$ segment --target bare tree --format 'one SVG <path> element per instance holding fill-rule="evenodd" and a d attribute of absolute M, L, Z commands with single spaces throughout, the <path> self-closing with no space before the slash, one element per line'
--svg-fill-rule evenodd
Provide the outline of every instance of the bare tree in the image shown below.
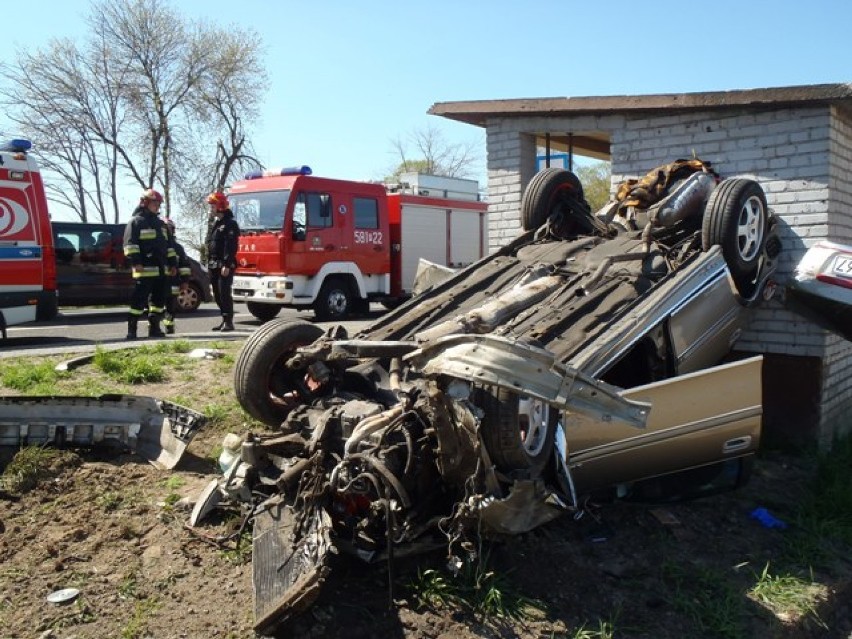
<path fill-rule="evenodd" d="M 255 155 L 247 131 L 246 122 L 255 121 L 259 114 L 260 97 L 266 93 L 268 81 L 260 59 L 259 39 L 256 32 L 231 28 L 227 31 L 213 27 L 201 27 L 202 40 L 210 48 L 206 53 L 210 61 L 190 104 L 192 119 L 191 135 L 186 137 L 195 143 L 181 159 L 181 217 L 195 233 L 185 233 L 183 238 L 192 247 L 202 254 L 207 225 L 207 208 L 204 196 L 215 190 L 223 190 L 233 176 L 263 167 Z M 205 163 L 198 158 L 210 158 Z"/>
<path fill-rule="evenodd" d="M 52 200 L 68 206 L 85 222 L 92 212 L 103 220 L 120 218 L 118 189 L 129 182 L 143 188 L 156 187 L 164 192 L 167 213 L 175 202 L 185 209 L 198 208 L 204 194 L 227 183 L 232 173 L 259 164 L 251 149 L 246 123 L 254 120 L 268 83 L 259 58 L 259 39 L 254 32 L 223 29 L 186 21 L 164 0 L 94 0 L 89 21 L 91 37 L 79 44 L 53 40 L 44 51 L 20 55 L 14 64 L 0 65 L 0 95 L 9 118 L 35 141 L 44 166 Z"/>
<path fill-rule="evenodd" d="M 36 151 L 47 174 L 45 185 L 49 199 L 74 210 L 82 221 L 87 221 L 91 210 L 101 221 L 106 221 L 106 207 L 100 195 L 103 187 L 114 189 L 110 170 L 105 185 L 102 173 L 106 149 L 100 144 L 97 136 L 91 134 L 84 102 L 90 94 L 86 71 L 88 62 L 70 41 L 52 41 L 45 51 L 31 54 L 24 52 L 19 55 L 14 65 L 0 65 L 0 76 L 7 81 L 0 89 L 7 116 L 27 135 L 37 141 Z"/>
<path fill-rule="evenodd" d="M 198 40 L 189 34 L 184 21 L 161 0 L 103 0 L 93 5 L 91 23 L 120 61 L 127 63 L 128 74 L 127 81 L 128 116 L 135 124 L 137 150 L 147 156 L 143 170 L 131 170 L 142 189 L 157 184 L 162 185 L 167 211 L 170 204 L 170 178 L 172 145 L 191 91 L 197 86 L 209 60 L 202 55 Z"/>
<path fill-rule="evenodd" d="M 440 130 L 430 126 L 423 128 L 415 129 L 404 138 L 400 136 L 392 141 L 392 154 L 397 158 L 397 162 L 392 169 L 387 179 L 392 180 L 402 173 L 415 171 L 439 176 L 466 178 L 472 177 L 476 163 L 479 161 L 481 145 L 473 141 L 453 143 L 447 142 Z"/>

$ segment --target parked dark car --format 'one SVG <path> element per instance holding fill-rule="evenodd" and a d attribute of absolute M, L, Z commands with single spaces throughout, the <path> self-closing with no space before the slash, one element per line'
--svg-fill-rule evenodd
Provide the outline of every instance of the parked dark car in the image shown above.
<path fill-rule="evenodd" d="M 761 356 L 726 362 L 754 304 L 763 299 L 781 246 L 760 184 L 747 178 L 721 180 L 704 161 L 677 161 L 621 186 L 618 199 L 593 214 L 575 174 L 552 168 L 535 175 L 524 193 L 520 212 L 525 232 L 505 247 L 430 288 L 350 338 L 340 326 L 327 331 L 308 322 L 271 321 L 249 336 L 235 364 L 235 392 L 246 413 L 282 432 L 271 438 L 248 435 L 219 483 L 199 499 L 191 524 L 221 498 L 250 502 L 254 520 L 253 562 L 257 630 L 269 631 L 314 601 L 338 550 L 373 562 L 439 545 L 460 554 L 458 541 L 483 532 L 501 535 L 523 533 L 564 513 L 581 514 L 589 498 L 683 499 L 745 483 L 761 434 Z"/>
<path fill-rule="evenodd" d="M 56 258 L 59 306 L 117 305 L 129 303 L 133 288 L 132 275 L 123 251 L 124 224 L 113 224 L 52 222 Z M 191 274 L 189 284 L 178 296 L 179 309 L 183 312 L 193 312 L 204 302 L 211 302 L 212 296 L 208 272 L 200 263 L 190 257 Z"/>

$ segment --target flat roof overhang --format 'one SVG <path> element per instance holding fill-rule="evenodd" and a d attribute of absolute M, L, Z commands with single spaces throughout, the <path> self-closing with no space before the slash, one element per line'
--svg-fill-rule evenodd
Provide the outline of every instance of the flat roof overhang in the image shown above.
<path fill-rule="evenodd" d="M 824 105 L 834 105 L 852 113 L 852 84 L 848 83 L 825 84 L 694 93 L 606 96 L 533 98 L 438 102 L 429 107 L 428 113 L 485 128 L 489 120 L 497 118 L 541 117 L 615 114 L 745 109 L 763 110 Z M 542 142 L 548 135 L 551 150 L 569 150 L 601 159 L 609 159 L 609 134 L 601 131 L 576 131 L 568 133 L 538 132 L 530 131 Z"/>

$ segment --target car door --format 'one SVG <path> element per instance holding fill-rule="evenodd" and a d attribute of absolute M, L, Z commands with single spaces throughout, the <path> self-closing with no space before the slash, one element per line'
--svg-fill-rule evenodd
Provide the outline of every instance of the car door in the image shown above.
<path fill-rule="evenodd" d="M 342 259 L 344 250 L 342 244 L 342 232 L 341 225 L 346 212 L 345 204 L 329 190 L 304 190 L 296 193 L 292 216 L 293 238 L 289 259 L 292 270 L 297 273 L 314 274 L 331 259 Z M 342 213 L 336 210 L 342 207 Z"/>
<path fill-rule="evenodd" d="M 81 226 L 80 260 L 82 268 L 82 279 L 87 289 L 90 303 L 113 305 L 128 303 L 130 298 L 133 286 L 132 278 L 123 253 L 123 225 L 86 224 Z"/>
<path fill-rule="evenodd" d="M 60 305 L 115 305 L 128 303 L 133 290 L 133 283 L 129 267 L 123 252 L 123 225 L 67 223 L 54 223 L 53 228 L 56 251 L 57 277 Z"/>
<path fill-rule="evenodd" d="M 603 422 L 571 412 L 563 417 L 563 427 L 569 467 L 578 487 L 585 491 L 710 464 L 753 453 L 759 445 L 762 410 L 762 355 L 622 391 L 622 398 L 650 402 L 651 408 L 646 427 L 642 429 L 614 422 Z"/>

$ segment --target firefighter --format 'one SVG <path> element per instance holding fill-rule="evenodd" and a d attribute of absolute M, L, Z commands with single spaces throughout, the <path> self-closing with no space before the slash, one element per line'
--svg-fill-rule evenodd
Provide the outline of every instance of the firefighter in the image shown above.
<path fill-rule="evenodd" d="M 161 194 L 152 188 L 142 192 L 139 203 L 125 229 L 124 238 L 124 253 L 131 265 L 134 288 L 129 309 L 127 339 L 136 339 L 139 318 L 148 310 L 149 337 L 165 337 L 160 325 L 160 320 L 165 310 L 166 296 L 166 278 L 176 272 L 176 258 L 174 253 L 170 252 L 168 232 L 164 223 L 158 216 L 163 199 Z"/>
<path fill-rule="evenodd" d="M 181 291 L 187 288 L 191 273 L 191 267 L 185 249 L 177 240 L 175 222 L 168 216 L 165 221 L 169 235 L 170 245 L 169 251 L 175 255 L 177 270 L 176 274 L 167 278 L 167 284 L 165 312 L 163 324 L 167 334 L 175 334 L 175 318 L 178 308 L 178 297 Z"/>
<path fill-rule="evenodd" d="M 215 331 L 234 331 L 232 288 L 240 230 L 231 210 L 227 196 L 219 190 L 208 196 L 207 200 L 210 209 L 211 223 L 206 239 L 208 266 L 214 298 L 223 318 L 218 325 L 211 329 Z"/>

